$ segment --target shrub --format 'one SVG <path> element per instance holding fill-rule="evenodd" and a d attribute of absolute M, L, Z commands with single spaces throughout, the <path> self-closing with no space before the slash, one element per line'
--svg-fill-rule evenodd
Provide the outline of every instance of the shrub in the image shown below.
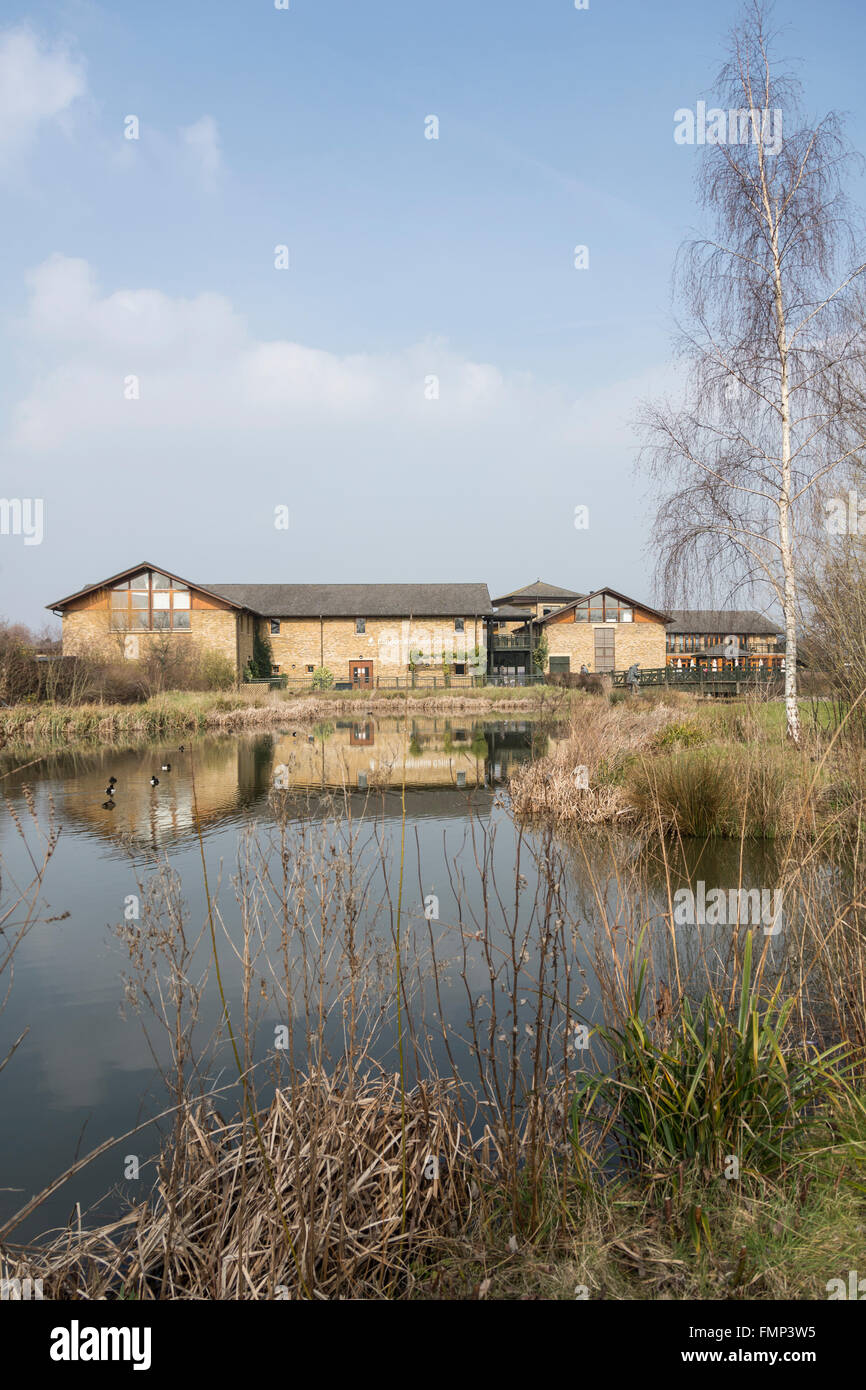
<path fill-rule="evenodd" d="M 319 667 L 313 672 L 312 681 L 312 686 L 314 690 L 324 690 L 332 688 L 334 684 L 334 677 L 330 670 L 324 667 Z"/>
<path fill-rule="evenodd" d="M 273 652 L 269 635 L 262 630 L 261 626 L 257 623 L 254 628 L 253 641 L 253 653 L 248 667 L 253 677 L 264 679 L 270 677 L 273 671 Z"/>
<path fill-rule="evenodd" d="M 676 746 L 690 747 L 706 741 L 706 733 L 694 723 L 678 722 L 669 725 L 660 731 L 654 738 L 651 745 L 654 749 L 663 750 Z"/>
<path fill-rule="evenodd" d="M 224 691 L 230 689 L 234 686 L 236 678 L 234 665 L 227 657 L 220 653 L 206 649 L 202 652 L 200 664 L 201 688 L 208 690 Z"/>

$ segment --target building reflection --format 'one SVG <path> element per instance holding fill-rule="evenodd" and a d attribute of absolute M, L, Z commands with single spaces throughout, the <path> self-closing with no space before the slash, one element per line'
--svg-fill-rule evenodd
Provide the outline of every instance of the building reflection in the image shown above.
<path fill-rule="evenodd" d="M 65 820 L 115 839 L 158 850 L 196 835 L 196 816 L 204 834 L 261 802 L 263 811 L 272 792 L 283 790 L 301 799 L 313 793 L 364 796 L 410 789 L 417 796 L 425 792 L 422 814 L 456 815 L 466 811 L 466 793 L 487 793 L 506 782 L 519 763 L 538 755 L 550 746 L 551 738 L 530 721 L 466 722 L 453 718 L 394 718 L 336 719 L 313 726 L 301 725 L 254 735 L 197 737 L 181 751 L 166 745 L 123 751 L 109 749 L 51 759 L 44 772 L 62 785 Z M 108 777 L 117 778 L 112 808 L 105 808 Z M 389 795 L 381 806 L 385 815 L 394 813 Z"/>

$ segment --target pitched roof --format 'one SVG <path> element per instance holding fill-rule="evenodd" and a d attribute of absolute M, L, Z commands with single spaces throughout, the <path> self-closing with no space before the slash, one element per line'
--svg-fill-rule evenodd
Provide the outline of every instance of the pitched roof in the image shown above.
<path fill-rule="evenodd" d="M 587 595 L 580 595 L 573 601 L 537 620 L 539 624 L 549 623 L 566 612 L 577 607 L 579 603 L 587 602 L 601 595 L 608 594 L 619 600 L 621 604 L 642 610 L 667 625 L 670 616 L 653 608 L 644 602 L 635 600 L 613 589 L 609 586 L 603 586 Z"/>
<path fill-rule="evenodd" d="M 494 600 L 494 604 L 503 604 L 512 599 L 535 599 L 542 600 L 547 598 L 565 601 L 581 598 L 585 595 L 552 585 L 538 579 L 533 583 L 521 588 L 510 591 L 500 598 Z"/>
<path fill-rule="evenodd" d="M 413 583 L 375 584 L 218 584 L 205 586 L 209 591 L 265 617 L 283 618 L 302 617 L 385 617 L 488 616 L 493 612 L 487 585 L 482 583 Z"/>
<path fill-rule="evenodd" d="M 534 616 L 531 609 L 518 607 L 509 605 L 505 605 L 496 609 L 494 616 L 495 619 L 500 620 L 513 621 L 518 620 L 528 620 Z"/>
<path fill-rule="evenodd" d="M 182 585 L 209 594 L 214 597 L 222 598 L 233 607 L 243 607 L 244 605 L 221 594 L 217 594 L 209 587 L 188 580 L 148 561 L 145 561 L 127 568 L 97 583 L 89 584 L 62 599 L 47 604 L 46 608 L 53 610 L 61 609 L 75 600 L 93 592 L 111 587 L 122 580 L 146 570 L 152 570 L 164 575 Z"/>
<path fill-rule="evenodd" d="M 780 625 L 754 610 L 671 610 L 670 619 L 666 625 L 669 633 L 689 633 L 699 635 L 730 635 L 739 634 L 774 635 L 781 631 Z"/>

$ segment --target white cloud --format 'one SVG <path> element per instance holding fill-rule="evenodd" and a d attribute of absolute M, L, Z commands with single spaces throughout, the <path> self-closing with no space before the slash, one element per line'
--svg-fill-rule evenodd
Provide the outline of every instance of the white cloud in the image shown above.
<path fill-rule="evenodd" d="M 226 297 L 206 292 L 192 299 L 173 298 L 153 289 L 125 289 L 102 295 L 88 262 L 55 254 L 27 275 L 31 298 L 21 328 L 21 344 L 39 360 L 39 377 L 15 412 L 12 444 L 28 450 L 50 450 L 71 436 L 106 442 L 129 425 L 130 402 L 124 399 L 122 383 L 129 374 L 141 378 L 136 426 L 155 435 L 176 428 L 242 432 L 246 438 L 276 436 L 285 429 L 328 430 L 344 425 L 371 431 L 489 429 L 497 433 L 522 424 L 544 435 L 570 426 L 571 404 L 563 392 L 546 388 L 530 377 L 506 376 L 495 366 L 466 360 L 442 341 L 421 342 L 396 353 L 341 355 L 288 340 L 256 341 Z M 432 375 L 439 379 L 439 399 L 428 399 L 424 389 Z"/>
<path fill-rule="evenodd" d="M 61 116 L 87 90 L 83 66 L 64 45 L 46 46 L 27 28 L 0 31 L 0 156 L 8 155 L 27 146 L 44 124 Z"/>
<path fill-rule="evenodd" d="M 193 168 L 204 187 L 211 189 L 215 186 L 222 167 L 222 158 L 217 125 L 214 119 L 209 115 L 205 115 L 190 126 L 181 128 L 180 133 L 181 141 Z"/>

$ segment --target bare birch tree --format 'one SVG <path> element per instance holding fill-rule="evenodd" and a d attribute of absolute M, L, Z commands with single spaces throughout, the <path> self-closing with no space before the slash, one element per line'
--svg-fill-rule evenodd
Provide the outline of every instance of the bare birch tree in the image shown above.
<path fill-rule="evenodd" d="M 866 442 L 860 399 L 864 355 L 863 254 L 843 182 L 851 156 L 834 113 L 813 124 L 802 117 L 799 84 L 775 62 L 778 36 L 768 31 L 766 4 L 752 0 L 730 37 L 729 56 L 717 80 L 720 108 L 697 107 L 705 142 L 698 179 L 700 203 L 714 225 L 708 237 L 685 244 L 678 257 L 674 282 L 685 309 L 677 344 L 689 370 L 681 403 L 655 402 L 643 410 L 640 464 L 660 486 L 655 528 L 661 585 L 667 601 L 680 594 L 761 591 L 781 609 L 786 637 L 785 693 L 788 736 L 799 742 L 797 690 L 798 551 L 797 516 L 814 486 L 841 465 L 852 463 Z M 678 112 L 680 143 L 689 143 L 688 112 Z"/>

